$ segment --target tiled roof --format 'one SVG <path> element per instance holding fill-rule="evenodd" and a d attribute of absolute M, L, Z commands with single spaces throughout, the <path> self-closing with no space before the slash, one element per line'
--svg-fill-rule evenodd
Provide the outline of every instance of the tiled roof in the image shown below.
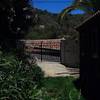
<path fill-rule="evenodd" d="M 37 47 L 41 48 L 41 44 L 42 46 L 42 48 L 54 49 L 56 49 L 60 50 L 60 45 L 61 39 L 47 39 L 45 40 L 23 40 L 25 44 L 25 47 L 30 50 L 30 51 L 36 47 Z"/>

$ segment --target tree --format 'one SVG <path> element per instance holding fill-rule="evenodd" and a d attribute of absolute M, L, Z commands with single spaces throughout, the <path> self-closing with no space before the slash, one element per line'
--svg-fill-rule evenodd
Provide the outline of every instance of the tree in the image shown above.
<path fill-rule="evenodd" d="M 0 45 L 3 50 L 8 51 L 13 50 L 11 49 L 16 48 L 17 44 L 17 41 L 22 38 L 24 37 L 25 33 L 28 29 L 31 24 L 32 24 L 33 14 L 32 8 L 29 4 L 30 0 L 0 0 Z"/>
<path fill-rule="evenodd" d="M 72 10 L 79 9 L 85 11 L 87 13 L 92 14 L 99 10 L 100 10 L 100 0 L 74 0 L 74 1 L 71 6 L 68 7 L 64 9 L 61 13 L 61 18 L 63 18 L 65 14 L 71 12 Z"/>

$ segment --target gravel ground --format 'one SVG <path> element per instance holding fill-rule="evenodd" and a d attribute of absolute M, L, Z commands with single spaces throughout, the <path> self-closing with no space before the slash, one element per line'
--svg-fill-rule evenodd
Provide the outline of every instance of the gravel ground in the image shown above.
<path fill-rule="evenodd" d="M 57 62 L 43 62 L 45 61 L 42 62 L 38 61 L 37 63 L 40 68 L 44 71 L 45 75 L 45 77 L 61 77 L 62 76 L 63 77 L 68 76 L 72 76 L 77 78 L 78 76 L 79 78 L 79 69 L 77 68 L 72 68 L 66 67 L 63 65 Z"/>

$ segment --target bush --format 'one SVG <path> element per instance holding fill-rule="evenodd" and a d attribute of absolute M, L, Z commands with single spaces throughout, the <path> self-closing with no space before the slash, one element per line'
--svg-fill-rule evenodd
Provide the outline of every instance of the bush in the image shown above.
<path fill-rule="evenodd" d="M 43 77 L 43 72 L 41 70 L 38 66 L 30 66 L 27 64 L 23 63 L 23 61 L 19 61 L 15 56 L 8 54 L 10 55 L 5 55 L 0 52 L 0 100 L 34 100 L 30 97 L 32 97 L 33 93 L 36 89 L 39 85 L 40 84 Z M 36 88 L 34 88 L 35 86 Z"/>

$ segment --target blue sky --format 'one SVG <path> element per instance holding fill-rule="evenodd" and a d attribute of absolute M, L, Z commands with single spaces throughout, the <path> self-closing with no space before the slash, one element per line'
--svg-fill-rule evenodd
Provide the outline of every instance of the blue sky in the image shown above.
<path fill-rule="evenodd" d="M 66 7 L 70 6 L 72 4 L 73 0 L 32 0 L 32 5 L 36 8 L 43 9 L 41 10 L 46 10 L 53 13 L 59 13 Z M 82 13 L 82 11 L 78 10 L 76 10 L 71 13 L 75 14 Z"/>

